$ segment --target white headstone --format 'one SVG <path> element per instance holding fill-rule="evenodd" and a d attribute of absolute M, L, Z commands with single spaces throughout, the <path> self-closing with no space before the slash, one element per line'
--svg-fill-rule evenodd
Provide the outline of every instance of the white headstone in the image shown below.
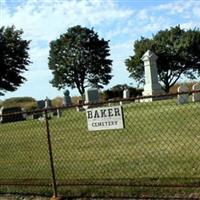
<path fill-rule="evenodd" d="M 59 109 L 56 110 L 57 118 L 60 118 L 61 116 L 61 110 Z"/>
<path fill-rule="evenodd" d="M 129 99 L 130 97 L 130 91 L 128 89 L 124 89 L 123 92 L 123 99 Z"/>
<path fill-rule="evenodd" d="M 186 91 L 186 94 L 178 94 L 178 104 L 183 104 L 188 102 L 188 98 L 189 96 L 188 91 L 189 93 L 189 88 L 184 84 L 183 84 L 179 86 L 177 90 L 178 93 L 185 93 Z"/>
<path fill-rule="evenodd" d="M 141 58 L 144 63 L 145 81 L 144 89 L 143 94 L 143 96 L 151 96 L 155 95 L 164 94 L 164 92 L 161 87 L 161 86 L 158 81 L 157 63 L 156 62 L 157 58 L 158 58 L 156 54 L 153 52 L 149 50 L 148 50 Z M 150 98 L 152 99 L 146 99 L 147 101 L 151 101 L 154 99 Z"/>
<path fill-rule="evenodd" d="M 45 102 L 45 108 L 50 108 L 51 106 L 51 100 L 48 99 L 48 97 L 46 97 Z"/>
<path fill-rule="evenodd" d="M 192 100 L 193 102 L 197 102 L 200 101 L 200 84 L 198 83 L 194 84 L 192 87 L 192 91 L 193 89 L 194 93 L 192 93 Z"/>

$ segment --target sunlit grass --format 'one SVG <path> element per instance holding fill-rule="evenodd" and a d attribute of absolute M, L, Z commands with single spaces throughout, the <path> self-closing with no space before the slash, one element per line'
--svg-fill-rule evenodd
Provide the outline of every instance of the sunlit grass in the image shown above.
<path fill-rule="evenodd" d="M 100 180 L 104 179 L 115 180 L 135 179 L 133 180 L 157 178 L 161 180 L 173 178 L 180 182 L 187 179 L 199 178 L 200 174 L 200 115 L 200 103 L 190 103 L 183 105 L 177 105 L 176 100 L 165 100 L 149 103 L 132 103 L 123 105 L 124 109 L 125 128 L 120 130 L 96 131 L 90 133 L 87 129 L 86 112 L 78 112 L 74 109 L 63 110 L 62 117 L 58 119 L 55 117 L 49 120 L 52 145 L 54 159 L 57 179 L 68 180 Z M 51 179 L 45 122 L 37 120 L 26 120 L 28 121 L 0 124 L 0 179 Z"/>

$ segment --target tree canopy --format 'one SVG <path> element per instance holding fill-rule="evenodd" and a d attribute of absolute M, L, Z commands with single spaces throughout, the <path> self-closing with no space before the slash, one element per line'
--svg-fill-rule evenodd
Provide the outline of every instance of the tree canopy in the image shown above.
<path fill-rule="evenodd" d="M 30 63 L 28 51 L 29 49 L 29 45 L 30 41 L 24 40 L 22 38 L 23 31 L 21 30 L 15 30 L 14 26 L 10 27 L 1 27 L 0 30 L 0 84 L 0 95 L 2 95 L 7 91 L 14 91 L 26 80 L 22 75 L 23 72 L 27 70 L 26 67 Z"/>
<path fill-rule="evenodd" d="M 188 78 L 193 79 L 200 74 L 200 33 L 199 29 L 195 29 L 185 30 L 180 28 L 180 26 L 175 26 L 165 30 L 160 31 L 151 38 L 146 38 L 142 37 L 134 43 L 134 55 L 129 57 L 125 62 L 127 69 L 130 73 L 130 77 L 133 77 L 136 81 L 140 82 L 144 82 L 144 65 L 141 59 L 143 55 L 148 49 L 154 51 L 158 57 L 157 63 L 158 71 L 158 77 L 162 84 L 163 88 L 168 93 L 171 86 L 172 87 L 179 79 L 182 75 Z"/>
<path fill-rule="evenodd" d="M 56 40 L 55 40 L 50 43 L 49 62 L 49 69 L 52 70 L 53 78 L 51 82 L 53 86 L 59 89 L 64 88 L 67 86 L 73 88 L 77 88 L 80 94 L 83 95 L 86 87 L 90 85 L 94 85 L 97 87 L 102 87 L 108 83 L 112 77 L 111 72 L 111 68 L 112 60 L 108 59 L 109 53 L 109 49 L 108 42 L 103 39 L 99 39 L 98 35 L 93 29 L 89 29 L 78 25 L 70 28 Z"/>

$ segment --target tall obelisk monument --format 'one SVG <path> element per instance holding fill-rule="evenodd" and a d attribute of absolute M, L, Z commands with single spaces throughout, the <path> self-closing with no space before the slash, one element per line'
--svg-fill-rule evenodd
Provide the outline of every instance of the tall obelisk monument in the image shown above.
<path fill-rule="evenodd" d="M 155 53 L 149 50 L 147 51 L 146 51 L 144 55 L 143 55 L 141 59 L 144 63 L 145 84 L 144 87 L 143 96 L 152 96 L 162 94 L 164 94 L 164 92 L 161 87 L 160 82 L 159 84 L 158 80 L 157 63 L 156 62 L 158 57 L 157 56 Z M 152 97 L 151 102 L 153 99 Z M 147 100 L 150 101 L 150 99 Z"/>

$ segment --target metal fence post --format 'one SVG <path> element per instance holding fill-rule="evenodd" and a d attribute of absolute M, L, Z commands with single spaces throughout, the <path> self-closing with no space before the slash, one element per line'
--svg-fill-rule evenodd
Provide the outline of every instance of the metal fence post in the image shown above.
<path fill-rule="evenodd" d="M 53 159 L 52 148 L 51 141 L 51 137 L 49 128 L 48 113 L 46 109 L 44 110 L 45 114 L 46 129 L 47 137 L 48 146 L 49 156 L 51 168 L 52 181 L 52 185 L 53 193 L 54 197 L 57 197 L 57 188 L 56 181 L 55 172 Z"/>

